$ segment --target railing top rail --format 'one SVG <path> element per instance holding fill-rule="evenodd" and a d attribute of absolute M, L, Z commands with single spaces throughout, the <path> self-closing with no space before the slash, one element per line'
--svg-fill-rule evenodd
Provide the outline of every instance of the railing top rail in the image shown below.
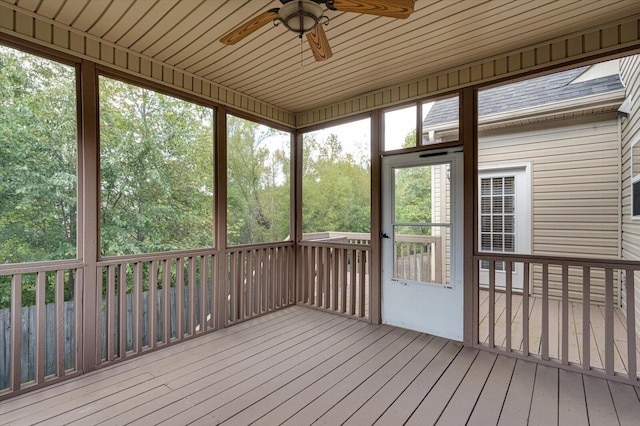
<path fill-rule="evenodd" d="M 640 270 L 640 261 L 594 258 L 560 257 L 549 256 L 495 253 L 476 253 L 473 260 L 492 260 L 518 262 L 546 264 L 551 264 L 600 268 L 615 268 Z"/>
<path fill-rule="evenodd" d="M 303 241 L 308 241 L 322 239 L 338 238 L 342 238 L 362 240 L 371 240 L 371 234 L 369 233 L 343 232 L 335 231 L 327 231 L 321 232 L 307 233 L 303 234 Z"/>
<path fill-rule="evenodd" d="M 404 242 L 427 243 L 435 243 L 440 241 L 443 238 L 439 236 L 430 236 L 408 235 L 396 234 L 395 236 L 396 242 Z"/>
<path fill-rule="evenodd" d="M 80 260 L 74 259 L 72 260 L 65 260 L 53 261 L 37 262 L 17 264 L 12 264 L 0 265 L 0 276 L 5 276 L 10 275 L 43 272 L 62 270 L 75 269 L 81 268 L 85 266 L 84 262 Z"/>
<path fill-rule="evenodd" d="M 254 244 L 250 244 L 233 246 L 226 248 L 226 253 L 227 253 L 256 250 L 268 248 L 281 247 L 294 247 L 294 241 L 283 241 L 281 242 L 277 242 Z"/>
<path fill-rule="evenodd" d="M 101 258 L 97 263 L 97 266 L 106 266 L 124 263 L 135 263 L 143 261 L 148 261 L 170 259 L 208 255 L 216 255 L 220 250 L 213 248 L 201 248 L 203 249 L 184 250 L 131 255 L 106 257 Z"/>
<path fill-rule="evenodd" d="M 334 240 L 327 241 L 321 240 L 312 240 L 310 241 L 301 241 L 298 245 L 305 247 L 325 247 L 334 248 L 355 249 L 365 251 L 371 251 L 371 244 L 360 244 L 344 242 L 338 242 Z"/>
<path fill-rule="evenodd" d="M 346 238 L 352 240 L 371 240 L 371 233 L 365 233 L 341 232 L 331 231 L 310 233 L 303 234 L 303 238 L 302 242 L 320 241 L 333 240 L 342 238 Z M 440 241 L 442 237 L 436 236 L 406 235 L 398 234 L 395 236 L 397 242 L 435 243 Z"/>

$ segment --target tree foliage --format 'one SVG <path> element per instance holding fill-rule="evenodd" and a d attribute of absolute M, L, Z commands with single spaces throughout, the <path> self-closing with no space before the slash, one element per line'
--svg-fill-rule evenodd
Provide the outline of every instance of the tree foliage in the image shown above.
<path fill-rule="evenodd" d="M 281 241 L 285 240 L 290 233 L 290 134 L 230 115 L 227 118 L 227 237 L 228 245 L 233 245 Z"/>
<path fill-rule="evenodd" d="M 419 167 L 412 167 L 396 170 L 394 183 L 395 185 L 395 221 L 407 223 L 427 223 L 432 221 L 432 172 L 433 166 L 421 166 Z M 421 226 L 416 228 L 408 227 L 402 227 L 402 234 L 427 235 L 431 235 L 430 229 Z M 403 147 L 415 146 L 416 131 L 414 130 L 406 136 Z"/>
<path fill-rule="evenodd" d="M 100 137 L 101 207 L 100 212 L 101 254 L 109 256 L 177 250 L 213 246 L 213 110 L 169 96 L 100 76 Z"/>
<path fill-rule="evenodd" d="M 331 134 L 323 141 L 317 139 L 313 134 L 305 135 L 303 143 L 303 198 L 302 212 L 304 233 L 331 231 L 342 232 L 361 232 L 365 233 L 370 231 L 370 155 L 362 153 L 357 157 L 350 153 L 344 152 L 342 143 L 335 134 Z"/>

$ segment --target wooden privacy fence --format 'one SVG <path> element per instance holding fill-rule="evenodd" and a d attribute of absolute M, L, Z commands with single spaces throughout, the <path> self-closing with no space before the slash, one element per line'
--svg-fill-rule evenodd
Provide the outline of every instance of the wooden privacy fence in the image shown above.
<path fill-rule="evenodd" d="M 560 259 L 547 257 L 492 254 L 474 255 L 475 304 L 474 309 L 474 345 L 481 348 L 608 378 L 637 384 L 638 374 L 637 358 L 640 353 L 637 341 L 635 299 L 635 274 L 640 268 L 639 262 L 627 261 L 579 259 Z M 581 278 L 581 301 L 569 297 L 569 281 L 577 277 Z M 604 287 L 604 304 L 593 304 L 592 286 L 597 283 Z M 489 284 L 481 287 L 478 280 L 481 264 L 488 266 Z M 554 296 L 550 295 L 550 277 L 558 277 L 560 281 L 560 293 Z M 522 270 L 523 291 L 518 291 L 513 288 L 515 270 Z M 619 284 L 622 288 L 622 307 L 618 307 L 614 295 L 614 290 Z M 504 274 L 505 284 L 504 290 L 496 290 L 496 277 L 497 273 Z M 541 295 L 529 294 L 535 278 L 541 289 Z M 496 271 L 497 262 L 504 262 L 503 271 Z"/>
<path fill-rule="evenodd" d="M 78 362 L 82 342 L 81 325 L 81 300 L 78 296 L 82 290 L 82 264 L 76 261 L 63 261 L 59 262 L 45 262 L 13 266 L 0 270 L 0 285 L 10 287 L 10 308 L 3 310 L 0 316 L 0 339 L 4 339 L 0 348 L 0 396 L 16 393 L 26 388 L 55 382 L 79 374 L 81 369 Z M 23 300 L 35 300 L 35 305 L 22 306 Z M 47 299 L 54 301 L 47 303 Z"/>
<path fill-rule="evenodd" d="M 58 330 L 56 318 L 58 314 L 56 303 L 48 303 L 45 308 L 46 326 L 45 324 L 44 372 L 45 378 L 55 375 L 58 369 L 58 355 L 63 357 L 64 368 L 59 370 L 69 371 L 75 369 L 75 302 L 72 300 L 63 302 L 62 325 Z M 22 314 L 19 320 L 21 329 L 20 378 L 21 385 L 35 380 L 37 367 L 35 363 L 37 328 L 37 306 L 31 305 L 21 309 Z M 0 309 L 0 390 L 8 389 L 10 385 L 11 361 L 11 340 L 12 326 L 11 309 Z M 63 354 L 58 354 L 58 344 L 63 344 Z M 61 341 L 58 333 L 61 328 L 63 332 L 63 337 Z"/>
<path fill-rule="evenodd" d="M 304 241 L 300 244 L 298 302 L 311 307 L 364 319 L 369 319 L 369 286 L 371 250 L 370 246 L 333 241 L 321 240 Z"/>

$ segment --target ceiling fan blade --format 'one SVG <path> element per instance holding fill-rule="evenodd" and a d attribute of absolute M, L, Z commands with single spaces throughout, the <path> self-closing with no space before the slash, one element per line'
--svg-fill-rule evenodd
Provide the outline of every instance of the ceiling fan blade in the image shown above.
<path fill-rule="evenodd" d="M 404 19 L 410 16 L 414 11 L 415 0 L 327 0 L 327 6 L 331 9 L 348 12 L 355 12 L 365 14 L 371 14 L 380 16 Z"/>
<path fill-rule="evenodd" d="M 245 22 L 228 33 L 219 40 L 222 43 L 226 45 L 232 45 L 243 39 L 268 23 L 273 22 L 274 18 L 278 16 L 277 13 L 279 9 L 278 8 L 268 10 Z"/>
<path fill-rule="evenodd" d="M 311 31 L 306 34 L 310 47 L 316 61 L 324 61 L 332 57 L 332 52 L 327 38 L 323 28 L 323 24 L 317 24 Z"/>

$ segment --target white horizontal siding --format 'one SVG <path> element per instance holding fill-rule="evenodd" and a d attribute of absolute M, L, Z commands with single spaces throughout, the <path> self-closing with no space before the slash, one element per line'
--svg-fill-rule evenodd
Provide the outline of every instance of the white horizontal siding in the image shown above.
<path fill-rule="evenodd" d="M 640 137 L 640 54 L 623 59 L 621 63 L 621 76 L 626 88 L 626 98 L 633 100 L 630 105 L 631 111 L 629 116 L 621 120 L 622 160 L 622 258 L 630 260 L 640 260 L 640 220 L 634 220 L 631 215 L 631 155 L 630 151 L 631 143 L 635 138 Z M 640 329 L 640 274 L 636 274 L 635 281 L 635 305 L 636 335 Z"/>
<path fill-rule="evenodd" d="M 603 114 L 595 116 L 482 132 L 479 141 L 478 159 L 480 167 L 485 167 L 526 162 L 531 164 L 531 216 L 532 254 L 566 257 L 595 257 L 618 258 L 619 249 L 618 166 L 618 142 L 616 114 Z M 581 299 L 582 275 L 571 274 L 569 281 L 570 296 L 575 299 Z M 594 279 L 592 285 L 593 300 L 602 302 L 604 293 L 603 281 Z M 560 296 L 561 277 L 553 272 L 550 276 L 550 294 Z M 534 292 L 540 292 L 540 274 L 534 270 Z"/>

